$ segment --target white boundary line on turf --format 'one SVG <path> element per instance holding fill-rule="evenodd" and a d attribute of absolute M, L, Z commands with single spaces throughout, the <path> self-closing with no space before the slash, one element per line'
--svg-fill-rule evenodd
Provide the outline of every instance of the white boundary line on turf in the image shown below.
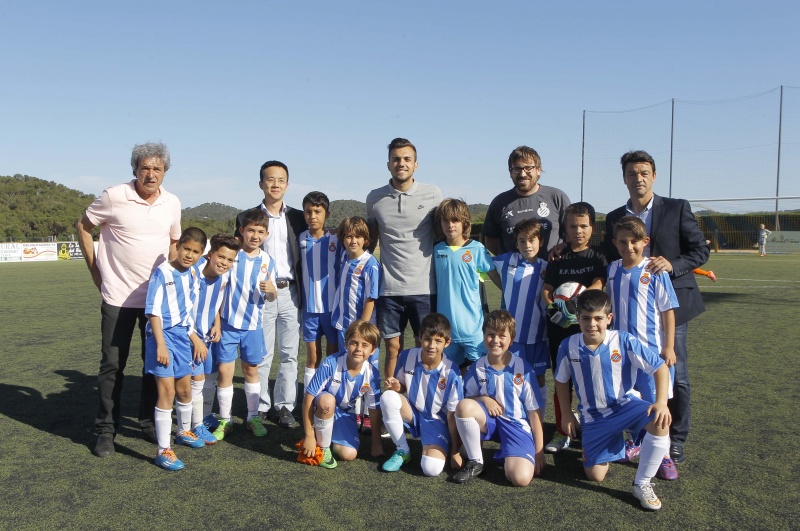
<path fill-rule="evenodd" d="M 761 290 L 766 289 L 787 289 L 787 286 L 781 286 L 769 285 L 765 286 L 761 285 L 757 286 L 737 285 L 714 285 L 710 286 L 703 286 L 700 288 L 701 290 L 712 289 L 727 289 L 733 291 L 738 291 L 752 289 L 757 289 Z"/>
<path fill-rule="evenodd" d="M 717 277 L 717 280 L 739 281 L 756 282 L 781 283 L 800 283 L 800 280 L 790 280 L 768 279 L 751 279 L 737 278 Z"/>

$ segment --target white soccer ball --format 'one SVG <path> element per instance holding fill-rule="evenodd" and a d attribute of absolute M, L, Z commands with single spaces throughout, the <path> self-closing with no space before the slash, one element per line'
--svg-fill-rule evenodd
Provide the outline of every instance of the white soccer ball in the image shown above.
<path fill-rule="evenodd" d="M 566 282 L 562 284 L 554 291 L 553 296 L 554 300 L 561 300 L 565 301 L 567 309 L 571 314 L 576 315 L 577 304 L 576 299 L 582 292 L 586 290 L 586 287 L 577 282 Z"/>

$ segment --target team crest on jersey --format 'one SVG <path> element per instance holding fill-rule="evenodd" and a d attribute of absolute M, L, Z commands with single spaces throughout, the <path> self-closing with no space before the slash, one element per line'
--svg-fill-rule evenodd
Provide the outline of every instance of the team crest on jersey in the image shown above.
<path fill-rule="evenodd" d="M 523 377 L 521 373 L 516 373 L 518 374 L 515 374 L 513 381 L 515 385 L 522 385 L 523 381 Z"/>
<path fill-rule="evenodd" d="M 645 285 L 649 284 L 651 280 L 651 277 L 649 272 L 644 272 L 640 279 L 640 283 L 644 284 Z"/>
<path fill-rule="evenodd" d="M 333 242 L 331 242 L 328 249 L 329 249 L 330 252 L 335 252 L 336 250 L 336 244 Z"/>
<path fill-rule="evenodd" d="M 619 351 L 615 349 L 615 350 L 612 351 L 611 358 L 612 362 L 617 363 L 621 361 L 621 355 Z"/>
<path fill-rule="evenodd" d="M 446 387 L 446 380 L 445 378 L 441 378 L 438 383 L 437 386 L 440 390 L 444 390 Z"/>
<path fill-rule="evenodd" d="M 362 266 L 358 266 L 354 271 L 354 275 L 360 275 L 363 269 L 363 267 Z"/>
<path fill-rule="evenodd" d="M 370 388 L 368 384 L 363 384 L 361 388 L 360 389 L 360 393 L 366 393 L 368 392 Z"/>
<path fill-rule="evenodd" d="M 261 271 L 261 273 L 266 273 L 268 272 L 268 268 L 266 264 L 262 264 L 260 269 Z"/>
<path fill-rule="evenodd" d="M 470 250 L 466 250 L 462 256 L 462 261 L 466 263 L 468 263 L 472 261 L 473 257 Z"/>
<path fill-rule="evenodd" d="M 539 203 L 539 207 L 537 210 L 537 215 L 541 216 L 542 217 L 547 217 L 550 213 L 547 203 L 543 201 Z"/>

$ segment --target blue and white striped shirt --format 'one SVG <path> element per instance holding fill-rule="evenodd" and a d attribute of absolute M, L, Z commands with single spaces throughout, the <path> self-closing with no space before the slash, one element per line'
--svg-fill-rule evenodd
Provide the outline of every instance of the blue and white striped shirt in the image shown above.
<path fill-rule="evenodd" d="M 244 251 L 240 250 L 230 273 L 222 315 L 222 319 L 235 329 L 242 330 L 256 330 L 262 328 L 262 309 L 265 302 L 265 294 L 259 290 L 259 283 L 268 278 L 274 283 L 276 276 L 275 261 L 265 252 L 261 249 L 258 256 L 250 258 Z"/>
<path fill-rule="evenodd" d="M 336 329 L 345 331 L 354 320 L 360 319 L 367 299 L 377 300 L 379 292 L 380 266 L 378 261 L 366 250 L 362 255 L 353 260 L 346 260 L 341 267 L 331 319 Z M 370 319 L 373 324 L 377 322 L 375 310 Z"/>
<path fill-rule="evenodd" d="M 406 395 L 411 406 L 428 418 L 436 418 L 442 421 L 447 422 L 447 412 L 454 412 L 457 404 L 463 397 L 463 386 L 458 367 L 445 356 L 435 369 L 427 370 L 421 360 L 422 348 L 412 348 L 401 352 L 398 357 L 395 372 L 395 378 L 402 382 L 406 389 Z"/>
<path fill-rule="evenodd" d="M 350 375 L 347 368 L 347 350 L 325 358 L 306 389 L 307 393 L 314 397 L 324 392 L 334 395 L 337 408 L 347 412 L 353 412 L 358 398 L 363 396 L 368 409 L 379 409 L 381 376 L 379 370 L 366 360 L 362 365 L 360 372 L 355 376 Z"/>
<path fill-rule="evenodd" d="M 303 273 L 303 308 L 306 313 L 326 313 L 331 312 L 335 299 L 337 280 L 337 266 L 343 258 L 341 254 L 345 251 L 338 244 L 337 235 L 328 233 L 317 239 L 313 238 L 307 230 L 298 237 Z"/>
<path fill-rule="evenodd" d="M 497 370 L 488 363 L 488 356 L 483 356 L 468 368 L 464 381 L 464 397 L 488 396 L 497 401 L 504 409 L 503 416 L 511 420 L 515 420 L 527 430 L 531 430 L 527 420 L 529 412 L 537 410 L 541 407 L 542 401 L 538 384 L 532 385 L 537 379 L 531 366 L 524 360 L 517 356 L 512 356 L 510 363 L 501 370 Z"/>
<path fill-rule="evenodd" d="M 537 258 L 532 264 L 525 260 L 518 251 L 495 256 L 493 261 L 502 281 L 502 302 L 501 307 L 509 312 L 514 318 L 516 322 L 516 335 L 513 342 L 524 344 L 534 344 L 547 340 L 547 332 L 545 307 L 541 294 L 544 281 L 547 262 Z"/>

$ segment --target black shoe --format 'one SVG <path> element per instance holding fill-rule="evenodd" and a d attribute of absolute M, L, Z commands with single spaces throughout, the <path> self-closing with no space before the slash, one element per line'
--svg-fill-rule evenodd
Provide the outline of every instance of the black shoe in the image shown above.
<path fill-rule="evenodd" d="M 98 436 L 93 452 L 96 456 L 101 457 L 107 457 L 111 456 L 115 453 L 114 442 L 114 438 L 112 434 L 102 434 Z"/>
<path fill-rule="evenodd" d="M 675 444 L 671 445 L 669 453 L 671 458 L 676 465 L 685 461 L 685 457 L 683 447 Z"/>
<path fill-rule="evenodd" d="M 475 460 L 468 460 L 466 464 L 457 472 L 453 475 L 453 481 L 460 484 L 465 484 L 473 478 L 478 476 L 483 472 L 484 466 L 483 464 Z"/>
<path fill-rule="evenodd" d="M 270 416 L 270 411 L 259 411 L 258 415 L 263 423 L 273 420 L 271 414 Z"/>
<path fill-rule="evenodd" d="M 147 441 L 154 444 L 158 444 L 158 440 L 155 428 L 156 427 L 150 426 L 140 428 L 142 432 L 142 437 Z"/>
<path fill-rule="evenodd" d="M 296 421 L 291 411 L 287 409 L 284 405 L 281 409 L 279 414 L 278 425 L 284 428 L 292 428 L 296 426 Z"/>

